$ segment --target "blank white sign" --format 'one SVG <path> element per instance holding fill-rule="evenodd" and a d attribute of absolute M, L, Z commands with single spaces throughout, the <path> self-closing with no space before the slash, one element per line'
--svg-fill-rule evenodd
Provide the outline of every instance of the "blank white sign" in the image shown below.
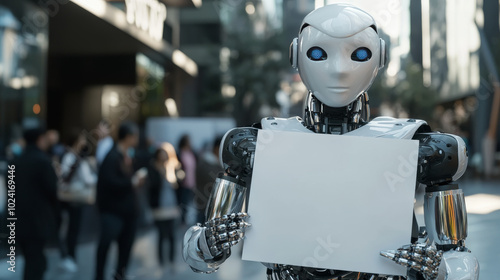
<path fill-rule="evenodd" d="M 399 247 L 410 243 L 416 178 L 416 170 L 419 141 L 319 134 L 260 130 L 258 137 L 248 209 L 252 226 L 247 229 L 243 253 L 243 260 L 391 275 L 406 275 L 406 269 L 381 256 L 380 251 Z"/>

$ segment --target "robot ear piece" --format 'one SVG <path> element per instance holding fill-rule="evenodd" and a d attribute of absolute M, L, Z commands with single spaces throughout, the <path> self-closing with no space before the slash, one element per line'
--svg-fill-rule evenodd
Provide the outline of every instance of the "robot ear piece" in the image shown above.
<path fill-rule="evenodd" d="M 289 57 L 290 63 L 294 69 L 298 70 L 298 62 L 297 64 L 298 56 L 298 39 L 297 37 L 293 39 L 290 45 L 289 52 Z"/>
<path fill-rule="evenodd" d="M 379 69 L 383 68 L 385 66 L 386 62 L 386 49 L 385 42 L 381 37 L 380 40 L 380 56 Z"/>

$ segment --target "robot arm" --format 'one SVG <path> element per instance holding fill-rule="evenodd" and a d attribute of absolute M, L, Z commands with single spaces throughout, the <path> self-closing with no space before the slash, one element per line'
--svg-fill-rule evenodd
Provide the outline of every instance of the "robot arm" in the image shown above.
<path fill-rule="evenodd" d="M 201 273 L 211 273 L 217 271 L 219 267 L 231 254 L 230 247 L 236 245 L 243 237 L 243 229 L 250 225 L 243 220 L 248 216 L 244 213 L 234 213 L 229 215 L 224 215 L 223 217 L 210 220 L 203 226 L 200 224 L 190 227 L 185 234 L 183 242 L 183 257 L 186 263 L 189 264 L 193 271 Z"/>
<path fill-rule="evenodd" d="M 431 188 L 435 186 L 444 185 L 457 180 L 463 175 L 467 167 L 468 157 L 467 149 L 464 140 L 456 135 L 434 132 L 427 133 L 417 133 L 413 138 L 420 141 L 418 162 L 417 181 Z"/>
<path fill-rule="evenodd" d="M 464 242 L 467 236 L 467 216 L 464 195 L 461 189 L 459 189 L 457 184 L 452 184 L 452 182 L 457 180 L 464 174 L 467 164 L 467 150 L 464 141 L 459 137 L 451 134 L 433 133 L 421 133 L 414 137 L 420 141 L 419 156 L 419 168 L 417 178 L 418 182 L 427 185 L 424 200 L 424 212 L 426 228 L 430 242 L 435 243 L 438 249 L 445 251 L 460 248 L 464 248 Z"/>
<path fill-rule="evenodd" d="M 435 132 L 431 133 L 417 133 L 414 138 L 420 141 L 418 164 L 417 179 L 419 183 L 427 185 L 424 203 L 424 213 L 428 240 L 424 243 L 418 243 L 403 247 L 397 250 L 381 252 L 381 255 L 421 273 L 425 279 L 447 279 L 451 280 L 458 279 L 462 280 L 467 279 L 473 280 L 478 279 L 479 267 L 477 260 L 465 246 L 465 240 L 467 236 L 467 216 L 463 191 L 455 184 L 449 184 L 459 179 L 464 173 L 467 165 L 467 151 L 465 143 L 460 137 L 454 135 Z"/>
<path fill-rule="evenodd" d="M 186 232 L 183 242 L 183 258 L 195 272 L 210 273 L 217 271 L 219 267 L 231 254 L 230 248 L 238 243 L 244 237 L 244 229 L 251 225 L 245 221 L 246 216 L 247 182 L 251 176 L 257 136 L 257 128 L 236 128 L 227 132 L 222 141 L 220 152 L 220 160 L 226 174 L 220 174 L 216 180 L 206 210 L 206 216 L 208 220 L 204 225 L 199 224 L 192 227 Z"/>

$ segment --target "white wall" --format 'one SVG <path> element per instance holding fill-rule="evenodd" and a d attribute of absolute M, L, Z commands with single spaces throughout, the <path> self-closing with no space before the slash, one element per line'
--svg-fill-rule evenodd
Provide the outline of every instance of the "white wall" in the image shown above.
<path fill-rule="evenodd" d="M 230 129 L 235 127 L 235 121 L 230 118 L 181 118 L 155 117 L 147 120 L 146 125 L 146 136 L 150 139 L 157 145 L 163 142 L 170 142 L 177 150 L 179 140 L 184 134 L 188 134 L 190 136 L 192 148 L 196 152 L 201 151 L 205 145 L 211 146 L 213 142 L 217 137 L 221 137 Z"/>

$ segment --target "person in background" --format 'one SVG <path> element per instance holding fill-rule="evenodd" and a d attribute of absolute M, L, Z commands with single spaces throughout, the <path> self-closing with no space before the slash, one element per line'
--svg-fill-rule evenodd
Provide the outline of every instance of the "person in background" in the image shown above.
<path fill-rule="evenodd" d="M 117 142 L 105 157 L 99 169 L 97 187 L 97 204 L 100 215 L 100 233 L 99 242 L 97 250 L 95 280 L 103 280 L 104 278 L 106 260 L 110 245 L 113 241 L 117 241 L 118 245 L 118 261 L 116 270 L 114 274 L 114 279 L 119 280 L 124 280 L 132 246 L 134 241 L 136 228 L 136 219 L 138 208 L 136 189 L 144 184 L 146 174 L 140 170 L 134 175 L 132 161 L 127 152 L 131 148 L 135 147 L 138 142 L 138 128 L 134 123 L 126 122 L 120 125 L 118 132 L 118 138 Z"/>
<path fill-rule="evenodd" d="M 162 148 L 158 148 L 155 152 L 152 162 L 150 164 L 148 171 L 148 198 L 150 207 L 153 211 L 153 215 L 158 232 L 158 258 L 160 265 L 164 266 L 168 265 L 171 269 L 175 268 L 174 264 L 175 248 L 175 223 L 180 215 L 175 192 L 171 184 L 167 179 L 167 169 L 168 153 Z M 163 242 L 166 238 L 169 244 L 168 264 L 163 253 Z"/>
<path fill-rule="evenodd" d="M 25 141 L 23 137 L 18 137 L 14 139 L 13 139 L 8 147 L 7 146 L 6 152 L 6 156 L 8 160 L 13 160 L 13 159 L 18 157 L 22 154 L 24 150 L 26 145 Z"/>
<path fill-rule="evenodd" d="M 203 153 L 198 162 L 196 170 L 196 175 L 195 204 L 197 211 L 197 223 L 203 223 L 206 221 L 205 216 L 205 211 L 207 204 L 209 198 L 212 190 L 214 180 L 217 178 L 218 173 L 223 171 L 219 161 L 219 147 L 221 143 L 222 138 L 218 138 L 214 141 L 212 149 L 207 151 Z"/>
<path fill-rule="evenodd" d="M 68 184 L 76 184 L 81 187 L 88 188 L 95 184 L 97 180 L 97 176 L 92 170 L 85 158 L 81 157 L 82 149 L 88 144 L 85 136 L 80 130 L 72 129 L 66 138 L 65 143 L 67 146 L 67 151 L 63 156 L 61 162 L 61 177 L 62 181 Z M 61 253 L 62 261 L 59 267 L 68 272 L 75 272 L 79 269 L 76 264 L 76 247 L 79 234 L 82 211 L 83 204 L 76 202 L 66 201 L 68 202 L 61 202 L 61 208 L 63 212 L 67 212 L 69 221 L 67 229 L 66 236 L 61 237 Z"/>
<path fill-rule="evenodd" d="M 15 158 L 20 156 L 23 152 L 25 148 L 26 144 L 23 137 L 23 129 L 20 124 L 12 124 L 9 131 L 10 139 L 9 143 L 5 148 L 5 153 L 6 159 L 9 163 L 11 161 Z M 0 140 L 0 145 L 2 144 Z"/>
<path fill-rule="evenodd" d="M 60 142 L 60 135 L 58 131 L 53 129 L 49 130 L 47 130 L 46 135 L 47 142 L 48 148 L 47 146 L 46 152 L 51 159 L 54 168 L 57 175 L 59 179 L 61 175 L 61 171 L 60 164 L 62 156 L 66 151 L 65 152 L 65 148 L 62 144 L 58 143 Z"/>
<path fill-rule="evenodd" d="M 181 180 L 179 189 L 180 195 L 180 204 L 182 212 L 182 223 L 186 225 L 187 219 L 187 213 L 190 206 L 192 205 L 194 197 L 194 191 L 196 187 L 196 158 L 192 150 L 189 137 L 188 135 L 183 135 L 179 143 L 179 155 L 181 164 L 185 174 L 185 177 Z"/>
<path fill-rule="evenodd" d="M 106 156 L 113 146 L 114 144 L 113 139 L 110 135 L 111 126 L 109 122 L 106 120 L 102 120 L 98 125 L 97 130 L 99 134 L 100 138 L 97 143 L 96 150 L 96 158 L 97 164 L 99 167 L 104 160 Z"/>
<path fill-rule="evenodd" d="M 139 140 L 136 150 L 135 148 L 133 153 L 134 165 L 134 170 L 138 170 L 144 167 L 148 167 L 150 164 L 154 154 L 156 150 L 156 148 L 153 143 L 153 141 L 146 136 L 145 129 L 141 128 L 139 136 Z"/>
<path fill-rule="evenodd" d="M 55 172 L 50 159 L 45 152 L 48 147 L 48 142 L 45 134 L 45 130 L 40 128 L 35 128 L 24 131 L 24 137 L 27 146 L 25 152 L 19 157 L 13 161 L 11 166 L 15 166 L 16 200 L 16 245 L 20 248 L 24 255 L 25 261 L 24 273 L 23 280 L 42 280 L 48 263 L 44 254 L 44 248 L 46 244 L 57 232 L 56 225 L 58 209 L 57 188 L 57 176 Z"/>
<path fill-rule="evenodd" d="M 60 135 L 58 131 L 53 129 L 49 130 L 46 132 L 48 143 L 48 147 L 47 151 L 50 157 L 52 158 L 53 162 L 55 162 L 59 163 L 62 158 L 62 157 L 66 151 L 65 147 L 60 142 Z"/>
<path fill-rule="evenodd" d="M 152 160 L 155 149 L 150 150 L 150 145 L 152 144 L 146 136 L 144 128 L 139 128 L 139 138 L 137 148 L 129 150 L 129 156 L 133 158 L 133 166 L 134 170 L 138 170 L 143 169 L 148 170 Z M 150 229 L 154 222 L 150 209 L 147 196 L 147 188 L 142 188 L 138 190 L 139 206 L 137 224 L 137 228 L 138 232 Z"/>

